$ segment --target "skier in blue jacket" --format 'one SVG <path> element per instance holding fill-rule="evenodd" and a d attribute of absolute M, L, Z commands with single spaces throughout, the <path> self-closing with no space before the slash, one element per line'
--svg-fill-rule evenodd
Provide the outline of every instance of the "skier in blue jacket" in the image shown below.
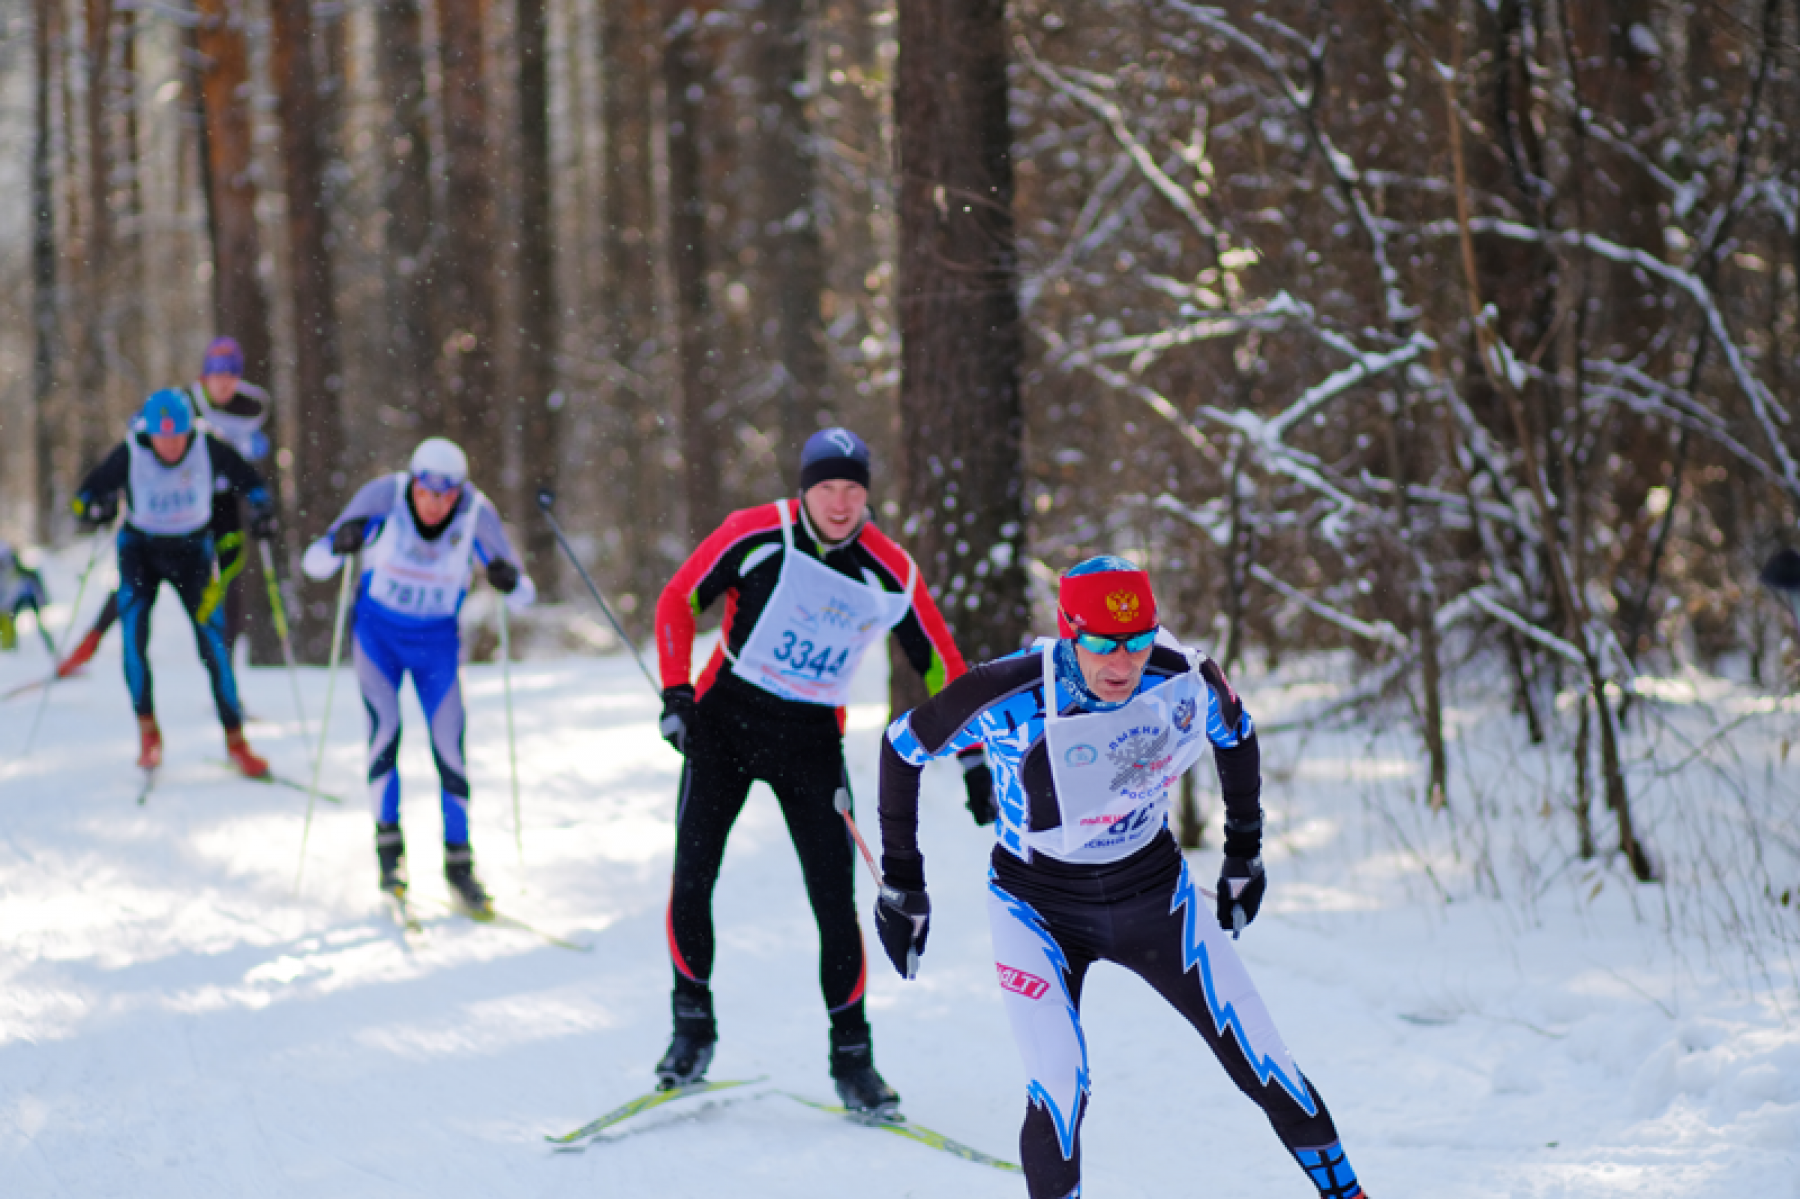
<path fill-rule="evenodd" d="M 1079 1132 L 1089 1102 L 1090 1076 L 1080 1013 L 1083 982 L 1095 962 L 1112 961 L 1140 976 L 1191 1023 L 1233 1082 L 1259 1107 L 1324 1199 L 1364 1199 L 1325 1104 L 1286 1047 L 1232 942 L 1256 916 L 1267 884 L 1261 862 L 1260 758 L 1254 723 L 1217 665 L 1162 633 L 1148 576 L 1126 560 L 1106 555 L 1071 569 L 1059 584 L 1059 639 L 978 666 L 890 726 L 881 751 L 880 794 L 884 880 L 875 914 L 884 949 L 902 976 L 911 977 L 926 946 L 930 911 L 917 835 L 919 775 L 927 760 L 985 745 L 999 811 L 989 876 L 988 907 L 998 980 L 1028 1081 L 1020 1151 L 1031 1199 L 1077 1199 L 1081 1192 Z M 1210 749 L 1226 801 L 1224 858 L 1215 898 L 1204 898 L 1166 825 L 1170 787 Z"/>
<path fill-rule="evenodd" d="M 426 716 L 441 786 L 446 878 L 464 909 L 478 919 L 492 918 L 492 902 L 474 871 L 468 824 L 469 787 L 463 749 L 465 714 L 459 680 L 460 638 L 457 619 L 477 561 L 511 609 L 528 607 L 536 594 L 490 500 L 469 482 L 466 455 L 452 441 L 431 437 L 417 446 L 407 469 L 367 483 L 305 555 L 302 567 L 311 578 L 329 578 L 351 554 L 362 553 L 354 620 L 353 658 L 369 721 L 368 781 L 376 818 L 376 840 L 381 890 L 403 899 L 407 885 L 397 768 L 400 734 L 400 686 L 409 672 Z"/>
<path fill-rule="evenodd" d="M 149 396 L 127 438 L 85 479 L 73 503 L 78 519 L 93 528 L 109 523 L 116 514 L 119 494 L 127 497 L 127 516 L 117 538 L 120 579 L 116 602 L 124 637 L 124 666 L 141 734 L 138 766 L 151 771 L 162 763 L 162 738 L 155 714 L 148 646 L 151 610 L 162 582 L 173 585 L 194 624 L 197 646 L 211 677 L 215 705 L 225 731 L 228 755 L 243 775 L 260 778 L 268 774 L 268 763 L 250 749 L 242 731 L 243 718 L 226 633 L 215 541 L 210 529 L 216 496 L 223 492 L 243 497 L 251 513 L 250 532 L 259 538 L 273 537 L 276 526 L 271 495 L 261 476 L 227 443 L 198 427 L 187 399 L 179 390 L 163 389 Z"/>

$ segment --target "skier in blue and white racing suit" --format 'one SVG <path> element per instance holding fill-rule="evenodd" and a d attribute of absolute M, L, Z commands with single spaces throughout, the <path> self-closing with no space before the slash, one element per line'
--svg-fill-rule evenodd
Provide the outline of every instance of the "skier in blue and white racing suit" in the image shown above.
<path fill-rule="evenodd" d="M 355 610 L 353 656 L 369 722 L 369 788 L 376 819 L 376 840 L 381 890 L 403 898 L 407 886 L 397 770 L 400 734 L 400 686 L 409 672 L 428 722 L 441 788 L 446 878 L 463 909 L 480 920 L 492 917 L 492 902 L 474 872 L 468 822 L 469 786 L 463 748 L 465 713 L 459 682 L 460 637 L 457 616 L 469 589 L 474 562 L 483 563 L 488 580 L 515 611 L 530 605 L 536 594 L 491 502 L 468 481 L 467 459 L 458 445 L 435 437 L 419 444 L 406 470 L 368 482 L 303 558 L 304 572 L 319 580 L 334 574 L 346 558 L 360 551 L 363 557 Z"/>
<path fill-rule="evenodd" d="M 1059 583 L 1059 639 L 976 667 L 890 726 L 881 751 L 880 794 L 884 881 L 875 913 L 884 949 L 903 977 L 913 977 L 926 944 L 930 910 L 917 834 L 920 771 L 932 759 L 985 745 L 999 810 L 989 876 L 988 907 L 998 980 L 1029 1084 L 1020 1147 L 1030 1199 L 1073 1199 L 1081 1194 L 1079 1131 L 1089 1101 L 1090 1075 L 1080 1005 L 1086 972 L 1096 961 L 1112 961 L 1139 975 L 1191 1023 L 1235 1084 L 1261 1108 L 1324 1199 L 1364 1199 L 1323 1100 L 1293 1060 L 1231 941 L 1257 914 L 1266 884 L 1261 863 L 1260 759 L 1253 722 L 1217 665 L 1161 633 L 1148 576 L 1124 559 L 1099 556 L 1071 570 Z M 1220 772 L 1226 808 L 1224 859 L 1216 900 L 1205 900 L 1166 825 L 1169 789 L 1210 747 Z"/>

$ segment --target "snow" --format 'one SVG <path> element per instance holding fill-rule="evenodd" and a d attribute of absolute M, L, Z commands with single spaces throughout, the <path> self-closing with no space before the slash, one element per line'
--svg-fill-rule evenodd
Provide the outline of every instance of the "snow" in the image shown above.
<path fill-rule="evenodd" d="M 654 736 L 655 702 L 633 662 L 620 655 L 516 663 L 524 860 L 514 848 L 499 670 L 467 668 L 474 836 L 479 864 L 503 911 L 594 948 L 583 954 L 423 907 L 428 933 L 409 948 L 377 902 L 369 816 L 359 793 L 362 717 L 347 673 L 340 679 L 324 782 L 348 802 L 317 808 L 301 892 L 295 890 L 304 796 L 239 780 L 216 765 L 221 744 L 186 623 L 165 591 L 153 647 L 169 763 L 147 806 L 136 808 L 131 726 L 114 633 L 86 676 L 54 688 L 35 752 L 19 757 L 35 694 L 0 708 L 0 1173 L 7 1196 L 516 1195 L 1021 1196 L 1020 1180 L 802 1107 L 775 1088 L 829 1100 L 812 924 L 782 822 L 760 788 L 736 829 L 718 892 L 720 1050 L 711 1075 L 770 1082 L 651 1112 L 578 1154 L 543 1143 L 645 1090 L 668 1031 L 664 927 L 677 757 Z M 1356 732 L 1267 735 L 1270 901 L 1240 945 L 1285 1036 L 1330 1105 L 1371 1195 L 1389 1197 L 1800 1196 L 1800 1038 L 1791 983 L 1746 983 L 1723 938 L 1709 945 L 1664 929 L 1664 894 L 1602 867 L 1551 876 L 1531 903 L 1494 900 L 1448 881 L 1467 867 L 1380 799 L 1419 783 L 1406 742 Z M 879 1062 L 915 1120 L 983 1150 L 1014 1159 L 1023 1088 L 988 957 L 982 890 L 988 836 L 969 825 L 953 765 L 929 771 L 922 836 L 936 914 L 920 979 L 904 984 L 875 956 L 868 986 Z M 1184 1025 L 1140 983 L 1104 965 L 1092 973 L 1084 1005 L 1096 1090 L 1083 1144 L 1089 1195 L 1307 1195 L 1311 1190 L 1251 1106 L 1233 1091 Z M 417 711 L 410 707 L 402 765 L 415 892 L 440 899 L 435 788 Z M 252 740 L 286 775 L 304 778 L 309 763 L 282 671 L 243 671 Z M 871 827 L 885 655 L 872 655 L 850 714 L 849 755 L 865 827 Z M 1266 728 L 1331 691 L 1322 683 L 1278 688 L 1248 671 L 1236 681 Z M 1505 746 L 1463 743 L 1458 759 L 1497 795 L 1542 784 L 1529 769 L 1493 766 Z M 30 636 L 0 662 L 0 688 L 37 675 L 46 661 Z M 79 550 L 55 558 L 48 577 L 57 599 L 72 597 Z M 327 680 L 309 668 L 302 689 L 316 724 Z M 1193 855 L 1203 878 L 1217 868 L 1215 848 Z"/>

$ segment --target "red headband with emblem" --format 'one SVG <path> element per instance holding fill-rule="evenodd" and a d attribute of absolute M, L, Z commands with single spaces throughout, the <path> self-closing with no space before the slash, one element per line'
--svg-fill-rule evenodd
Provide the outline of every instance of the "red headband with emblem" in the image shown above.
<path fill-rule="evenodd" d="M 1059 584 L 1058 628 L 1060 637 L 1071 638 L 1080 632 L 1109 636 L 1122 636 L 1149 630 L 1158 624 L 1157 606 L 1146 572 L 1134 571 L 1099 571 L 1087 574 L 1063 576 Z"/>

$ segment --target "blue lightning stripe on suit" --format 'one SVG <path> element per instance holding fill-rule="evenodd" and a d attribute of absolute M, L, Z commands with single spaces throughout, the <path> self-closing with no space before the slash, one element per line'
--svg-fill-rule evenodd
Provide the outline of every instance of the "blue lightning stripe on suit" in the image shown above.
<path fill-rule="evenodd" d="M 1261 1083 L 1266 1086 L 1273 1080 L 1295 1100 L 1309 1116 L 1317 1116 L 1318 1108 L 1310 1089 L 1302 1079 L 1291 1078 L 1278 1064 L 1256 1051 L 1236 1010 L 1230 1003 L 1219 1003 L 1213 977 L 1210 956 L 1200 934 L 1199 919 L 1214 919 L 1212 911 L 1200 901 L 1185 861 L 1170 909 L 1171 915 L 1186 904 L 1183 941 L 1184 971 L 1199 968 L 1201 985 L 1218 1032 L 1222 1035 L 1229 1029 Z"/>
<path fill-rule="evenodd" d="M 1063 997 L 1065 1008 L 1081 1051 L 1081 1064 L 1076 1077 L 1077 1087 L 1074 1111 L 1064 1113 L 1043 1083 L 1034 1077 L 1027 1089 L 1028 1100 L 1042 1103 L 1054 1123 L 1064 1160 L 1072 1159 L 1076 1146 L 1076 1121 L 1082 1096 L 1091 1092 L 1087 1047 L 1077 1007 L 1068 989 L 1069 962 L 1062 949 L 1048 932 L 1041 916 L 1026 903 L 1009 894 L 990 878 L 989 889 L 1019 924 L 1030 931 L 1042 942 L 1046 957 L 1055 968 L 1055 983 Z"/>

